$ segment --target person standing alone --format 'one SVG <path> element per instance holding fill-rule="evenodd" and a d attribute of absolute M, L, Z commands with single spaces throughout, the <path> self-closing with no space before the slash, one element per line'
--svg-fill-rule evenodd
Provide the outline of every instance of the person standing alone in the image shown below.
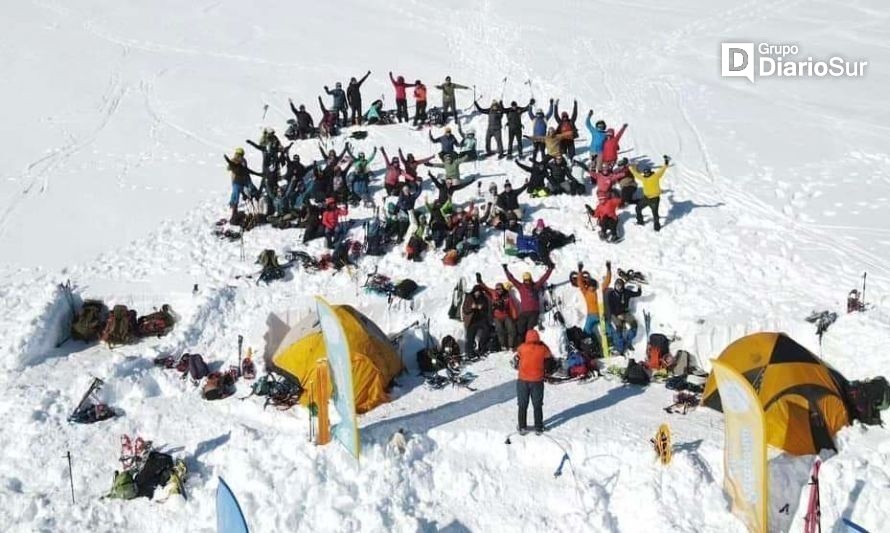
<path fill-rule="evenodd" d="M 527 420 L 528 403 L 530 399 L 533 406 L 533 413 L 535 433 L 540 436 L 544 431 L 543 414 L 544 380 L 547 360 L 552 358 L 551 350 L 540 339 L 538 332 L 534 329 L 529 329 L 525 335 L 525 342 L 518 347 L 516 356 L 518 372 L 517 385 L 518 415 L 518 431 L 521 436 L 528 433 Z"/>

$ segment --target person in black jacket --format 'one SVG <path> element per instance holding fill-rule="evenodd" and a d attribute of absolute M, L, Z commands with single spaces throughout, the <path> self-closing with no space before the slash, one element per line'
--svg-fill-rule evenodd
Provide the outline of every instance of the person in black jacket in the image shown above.
<path fill-rule="evenodd" d="M 489 156 L 494 153 L 491 148 L 491 142 L 493 138 L 496 141 L 499 159 L 504 157 L 502 133 L 504 112 L 503 103 L 497 100 L 492 100 L 490 108 L 484 108 L 479 106 L 478 102 L 474 100 L 474 106 L 480 113 L 488 115 L 488 124 L 486 132 L 485 144 L 486 154 Z"/>
<path fill-rule="evenodd" d="M 528 182 L 521 187 L 514 190 L 509 180 L 505 180 L 504 187 L 502 192 L 496 196 L 496 207 L 499 212 L 505 215 L 510 213 L 516 217 L 516 219 L 521 219 L 522 213 L 518 198 L 528 188 Z"/>
<path fill-rule="evenodd" d="M 340 119 L 340 126 L 345 128 L 348 124 L 348 119 L 347 98 L 340 82 L 336 82 L 335 89 L 331 90 L 325 84 L 324 89 L 327 94 L 332 96 L 333 99 L 331 111 L 336 115 L 338 114 L 342 115 Z"/>
<path fill-rule="evenodd" d="M 453 193 L 468 186 L 473 183 L 473 178 L 468 179 L 466 182 L 460 183 L 456 183 L 454 179 L 450 178 L 447 178 L 443 181 L 438 179 L 432 172 L 428 172 L 428 175 L 438 190 L 439 195 L 438 196 L 437 201 L 440 205 L 444 205 L 450 201 L 453 195 Z"/>
<path fill-rule="evenodd" d="M 369 70 L 359 81 L 354 77 L 351 78 L 346 93 L 348 103 L 351 110 L 351 122 L 355 125 L 361 125 L 363 116 L 362 113 L 362 106 L 360 88 L 372 71 Z"/>
<path fill-rule="evenodd" d="M 314 121 L 311 115 L 306 110 L 305 105 L 301 104 L 298 109 L 295 107 L 291 99 L 289 99 L 290 108 L 296 119 L 295 135 L 295 139 L 306 139 L 312 137 L 315 132 Z"/>
<path fill-rule="evenodd" d="M 614 282 L 614 287 L 607 292 L 607 307 L 615 329 L 613 339 L 616 344 L 616 349 L 623 354 L 628 350 L 633 350 L 632 344 L 637 332 L 638 323 L 630 310 L 630 299 L 641 296 L 641 290 L 627 287 L 621 278 Z"/>
<path fill-rule="evenodd" d="M 535 196 L 539 194 L 543 191 L 545 195 L 549 193 L 546 183 L 548 176 L 548 170 L 547 166 L 543 161 L 534 159 L 534 153 L 533 157 L 530 161 L 531 165 L 526 165 L 517 160 L 516 165 L 530 174 L 527 183 L 527 190 L 530 195 Z"/>
<path fill-rule="evenodd" d="M 523 114 L 529 111 L 536 101 L 531 98 L 527 106 L 520 108 L 516 101 L 512 101 L 510 107 L 506 109 L 507 124 L 508 136 L 507 149 L 506 153 L 508 158 L 512 157 L 513 145 L 515 140 L 518 158 L 523 156 L 522 137 L 522 130 L 523 128 L 521 120 Z"/>

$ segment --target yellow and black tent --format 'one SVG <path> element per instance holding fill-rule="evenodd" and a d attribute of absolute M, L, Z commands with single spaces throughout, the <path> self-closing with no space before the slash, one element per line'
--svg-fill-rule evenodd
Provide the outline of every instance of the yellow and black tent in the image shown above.
<path fill-rule="evenodd" d="M 335 305 L 334 310 L 343 328 L 349 346 L 356 411 L 362 414 L 389 400 L 387 389 L 392 381 L 403 369 L 403 363 L 393 344 L 374 322 L 351 306 L 345 305 Z M 267 365 L 296 378 L 306 390 L 310 390 L 320 373 L 327 373 L 326 349 L 317 314 L 313 309 L 293 326 L 288 325 L 288 315 L 270 314 L 267 321 L 266 358 Z M 300 400 L 304 406 L 310 403 L 310 394 L 302 394 Z M 312 398 L 316 403 L 321 399 Z"/>
<path fill-rule="evenodd" d="M 851 423 L 844 399 L 845 378 L 816 356 L 784 334 L 762 332 L 743 337 L 732 342 L 717 359 L 736 370 L 750 382 L 757 393 L 765 414 L 766 439 L 769 444 L 795 455 L 815 454 L 822 449 L 834 449 L 833 436 L 843 427 Z M 713 373 L 706 384 L 702 400 L 703 405 L 722 412 L 720 397 Z"/>

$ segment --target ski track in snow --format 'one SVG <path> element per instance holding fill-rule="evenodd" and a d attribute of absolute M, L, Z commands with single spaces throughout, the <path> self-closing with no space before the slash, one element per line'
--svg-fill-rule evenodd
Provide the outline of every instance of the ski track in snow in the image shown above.
<path fill-rule="evenodd" d="M 285 312 L 293 323 L 313 306 L 312 295 L 355 305 L 390 333 L 429 315 L 434 336 L 463 336 L 461 323 L 445 319 L 453 284 L 477 271 L 496 282 L 504 256 L 496 232 L 457 268 L 440 267 L 440 252 L 428 253 L 425 263 L 408 263 L 398 250 L 380 258 L 365 257 L 354 273 L 288 271 L 288 278 L 267 288 L 244 276 L 256 273 L 255 257 L 264 249 L 323 251 L 320 241 L 298 246 L 303 230 L 253 229 L 240 244 L 221 241 L 210 233 L 227 193 L 217 154 L 255 131 L 253 123 L 210 122 L 173 98 L 169 84 L 200 63 L 219 61 L 222 69 L 286 70 L 291 77 L 331 77 L 341 68 L 361 70 L 330 45 L 331 62 L 283 61 L 278 53 L 238 52 L 173 31 L 148 39 L 123 23 L 119 12 L 34 2 L 66 28 L 121 52 L 95 109 L 66 135 L 68 141 L 33 160 L 4 187 L 13 187 L 0 216 L 0 237 L 11 229 L 26 200 L 50 200 L 49 181 L 104 133 L 120 134 L 121 102 L 139 103 L 135 123 L 146 132 L 137 149 L 94 151 L 95 166 L 114 168 L 111 179 L 118 192 L 201 194 L 203 199 L 179 217 L 160 207 L 152 231 L 65 264 L 65 269 L 2 265 L 0 291 L 0 382 L 7 392 L 0 400 L 0 447 L 7 453 L 0 476 L 0 520 L 13 531 L 164 530 L 213 531 L 216 475 L 228 479 L 254 531 L 743 531 L 723 493 L 722 418 L 703 408 L 684 416 L 663 413 L 673 394 L 657 384 L 641 390 L 604 379 L 546 387 L 545 410 L 551 438 L 507 436 L 515 424 L 514 375 L 505 352 L 473 365 L 478 392 L 459 389 L 428 390 L 414 373 L 414 354 L 423 344 L 417 333 L 402 340 L 401 353 L 411 372 L 399 378 L 391 402 L 361 417 L 363 456 L 359 467 L 337 444 L 321 448 L 309 445 L 306 410 L 265 410 L 242 381 L 234 398 L 205 403 L 187 379 L 152 367 L 150 358 L 163 353 L 199 352 L 217 368 L 235 364 L 237 335 L 262 355 L 267 312 Z M 649 10 L 670 27 L 642 38 L 626 33 L 621 41 L 589 32 L 580 22 L 523 18 L 521 8 L 488 1 L 455 5 L 452 12 L 416 2 L 388 2 L 377 16 L 397 19 L 403 32 L 428 38 L 441 49 L 409 55 L 398 68 L 411 72 L 444 53 L 451 63 L 423 74 L 434 106 L 441 96 L 433 87 L 447 70 L 460 83 L 474 83 L 483 104 L 500 95 L 506 75 L 505 99 L 524 103 L 531 88 L 541 105 L 551 95 L 568 111 L 575 95 L 579 101 L 579 157 L 586 157 L 584 118 L 591 107 L 611 124 L 631 123 L 622 143 L 635 157 L 658 161 L 663 152 L 675 157 L 664 183 L 662 233 L 635 226 L 630 210 L 622 213 L 623 244 L 602 244 L 579 216 L 590 197 L 527 200 L 526 225 L 539 218 L 578 237 L 578 242 L 554 253 L 560 282 L 580 259 L 595 273 L 609 257 L 617 268 L 640 269 L 652 278 L 635 307 L 652 311 L 655 331 L 680 334 L 675 346 L 695 352 L 706 366 L 735 337 L 762 329 L 787 331 L 853 379 L 887 372 L 884 351 L 890 320 L 885 294 L 890 280 L 884 249 L 851 240 L 838 230 L 890 240 L 887 228 L 863 226 L 854 218 L 807 219 L 807 204 L 834 185 L 832 176 L 805 167 L 806 184 L 762 166 L 756 178 L 775 185 L 777 202 L 769 202 L 724 152 L 699 103 L 713 101 L 716 89 L 680 72 L 663 73 L 663 63 L 696 51 L 691 44 L 697 36 L 742 33 L 791 12 L 803 3 L 750 1 L 724 9 L 678 9 L 641 2 L 610 2 L 608 8 L 622 14 Z M 855 426 L 838 434 L 839 455 L 827 458 L 821 475 L 823 524 L 828 530 L 844 515 L 877 532 L 889 517 L 882 498 L 890 479 L 890 439 L 885 429 Z M 71 342 L 55 348 L 67 306 L 55 288 L 70 278 L 82 295 L 147 311 L 169 302 L 182 319 L 170 335 L 114 349 Z M 98 500 L 109 487 L 122 433 L 141 434 L 189 463 L 188 501 Z M 775 531 L 800 531 L 809 491 L 804 487 L 812 458 L 773 457 L 770 511 Z M 873 310 L 861 315 L 842 315 L 819 346 L 804 316 L 814 308 L 838 307 L 866 267 Z M 125 416 L 86 427 L 64 422 L 92 374 L 108 381 L 102 396 Z M 433 151 L 425 132 L 394 126 L 369 130 L 369 138 L 352 143 L 366 152 L 376 145 L 424 156 Z M 365 274 L 376 269 L 395 278 L 410 277 L 425 287 L 411 308 L 362 291 Z M 271 105 L 266 122 L 282 127 L 288 95 L 312 100 L 304 85 L 277 78 L 253 95 Z M 832 169 L 854 160 L 875 184 L 890 185 L 890 155 L 869 145 L 849 152 Z M 668 468 L 657 463 L 648 440 L 665 420 L 674 430 L 674 459 Z M 525 177 L 511 162 L 484 161 L 465 168 L 465 175 L 505 174 L 515 184 Z M 237 44 L 273 39 L 274 30 L 238 18 Z M 583 320 L 580 297 L 570 286 L 555 289 L 570 324 Z M 157 159 L 188 166 L 189 172 L 169 180 L 146 179 Z M 392 94 L 383 63 L 376 64 L 365 95 Z M 201 19 L 225 25 L 223 2 L 194 6 Z M 410 433 L 405 455 L 392 455 L 385 444 L 399 427 Z M 64 453 L 73 454 L 77 505 L 70 505 Z M 787 108 L 832 119 L 836 111 L 789 100 Z M 550 34 L 570 27 L 580 35 L 571 53 Z M 542 337 L 551 347 L 559 346 L 559 330 L 548 317 Z M 301 141 L 293 146 L 305 159 L 317 156 L 316 144 Z M 470 114 L 468 128 L 484 133 L 485 116 Z M 473 185 L 455 195 L 460 204 L 476 200 Z M 510 259 L 513 273 L 542 268 Z M 562 446 L 572 459 L 555 479 Z M 876 121 L 851 116 L 847 124 L 870 128 Z M 348 218 L 361 222 L 374 213 L 359 207 Z M 471 91 L 461 91 L 458 106 L 470 104 Z M 361 239 L 361 223 L 354 224 L 349 236 Z M 646 345 L 641 327 L 636 343 L 638 353 Z M 642 65 L 657 73 L 648 78 L 636 70 Z M 127 203 L 116 211 L 125 226 Z M 787 502 L 789 515 L 774 512 Z"/>

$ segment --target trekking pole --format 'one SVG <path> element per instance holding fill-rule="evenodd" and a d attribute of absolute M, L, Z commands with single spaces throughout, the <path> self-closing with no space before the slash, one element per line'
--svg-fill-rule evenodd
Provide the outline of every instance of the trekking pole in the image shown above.
<path fill-rule="evenodd" d="M 501 90 L 500 100 L 503 100 L 505 89 L 508 77 L 506 75 L 503 80 L 502 91 Z"/>
<path fill-rule="evenodd" d="M 75 498 L 73 481 L 72 466 L 71 454 L 69 449 L 64 457 L 67 457 L 68 464 L 69 470 L 69 476 L 72 504 L 75 504 Z"/>
<path fill-rule="evenodd" d="M 866 282 L 867 272 L 863 272 L 863 284 L 862 291 L 861 306 L 861 311 L 865 311 L 866 305 L 865 295 L 866 287 Z"/>
<path fill-rule="evenodd" d="M 243 336 L 239 334 L 238 337 L 238 363 L 239 373 L 242 366 L 242 352 L 243 340 Z"/>
<path fill-rule="evenodd" d="M 263 120 L 265 120 L 266 116 L 269 106 L 268 104 L 264 104 L 262 119 Z"/>

